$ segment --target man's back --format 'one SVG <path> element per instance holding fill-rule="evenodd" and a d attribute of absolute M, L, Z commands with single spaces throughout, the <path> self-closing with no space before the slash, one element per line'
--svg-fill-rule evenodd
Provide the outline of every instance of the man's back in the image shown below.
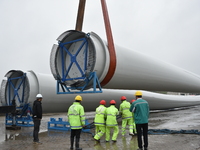
<path fill-rule="evenodd" d="M 149 113 L 149 106 L 147 101 L 143 99 L 140 98 L 138 99 L 133 103 L 132 104 L 130 108 L 130 111 L 134 113 L 134 117 L 136 125 L 137 124 L 141 124 L 148 123 Z"/>
<path fill-rule="evenodd" d="M 101 105 L 96 108 L 96 112 L 95 119 L 94 118 L 95 125 L 105 125 L 106 111 L 107 108 L 103 105 Z"/>
<path fill-rule="evenodd" d="M 112 105 L 106 109 L 107 118 L 106 121 L 106 125 L 109 126 L 114 126 L 118 125 L 116 118 L 116 117 L 119 113 L 118 109 L 113 105 Z"/>
<path fill-rule="evenodd" d="M 120 110 L 118 111 L 120 111 L 122 115 L 122 119 L 131 118 L 132 118 L 132 113 L 129 111 L 130 107 L 130 103 L 125 100 L 126 101 L 123 101 L 120 105 Z"/>
<path fill-rule="evenodd" d="M 83 106 L 79 103 L 78 102 L 74 102 L 69 108 L 68 113 L 68 118 L 70 125 L 72 129 L 81 129 L 84 124 L 85 126 L 85 114 Z"/>

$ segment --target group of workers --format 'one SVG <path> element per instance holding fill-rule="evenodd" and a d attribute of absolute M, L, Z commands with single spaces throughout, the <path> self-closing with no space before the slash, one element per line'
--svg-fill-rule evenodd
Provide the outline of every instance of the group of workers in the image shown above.
<path fill-rule="evenodd" d="M 96 108 L 96 113 L 94 121 L 95 127 L 95 132 L 94 141 L 95 139 L 98 143 L 99 142 L 101 137 L 106 133 L 106 141 L 107 143 L 110 139 L 110 132 L 113 128 L 113 132 L 112 141 L 115 142 L 116 142 L 119 131 L 117 119 L 117 116 L 121 116 L 122 118 L 122 127 L 121 132 L 122 136 L 125 136 L 126 127 L 128 124 L 129 128 L 129 135 L 133 135 L 137 133 L 136 130 L 134 121 L 133 117 L 132 112 L 129 111 L 130 107 L 130 102 L 127 101 L 125 96 L 122 96 L 121 98 L 121 102 L 119 110 L 115 107 L 116 103 L 115 99 L 110 101 L 110 106 L 107 108 L 105 107 L 106 103 L 106 101 L 101 99 L 99 107 Z"/>
<path fill-rule="evenodd" d="M 137 134 L 138 144 L 139 149 L 137 150 L 142 150 L 144 146 L 144 150 L 148 150 L 148 126 L 149 110 L 149 106 L 147 101 L 143 99 L 142 98 L 142 92 L 140 91 L 136 91 L 135 96 L 136 96 L 136 100 L 132 100 L 131 102 L 128 102 L 125 96 L 121 96 L 121 103 L 119 109 L 119 110 L 115 107 L 116 103 L 115 99 L 110 101 L 110 106 L 106 108 L 106 101 L 101 99 L 100 104 L 96 109 L 96 112 L 94 120 L 95 128 L 95 133 L 94 140 L 98 142 L 100 142 L 100 138 L 105 134 L 105 138 L 106 142 L 110 142 L 110 132 L 113 128 L 113 134 L 111 140 L 116 143 L 118 137 L 119 129 L 118 125 L 117 116 L 121 116 L 122 118 L 122 126 L 121 133 L 124 137 L 126 132 L 126 128 L 127 124 L 129 128 L 129 135 L 133 136 L 133 135 Z M 75 149 L 78 150 L 83 150 L 79 146 L 80 137 L 81 131 L 85 126 L 85 115 L 83 106 L 81 104 L 82 98 L 79 94 L 75 98 L 75 102 L 69 107 L 68 112 L 68 119 L 71 128 L 70 143 L 71 144 L 70 149 L 74 149 L 74 139 L 75 141 Z M 143 136 L 144 145 L 142 145 L 142 134 Z"/>
<path fill-rule="evenodd" d="M 101 99 L 100 104 L 96 109 L 96 112 L 94 120 L 95 128 L 95 133 L 94 140 L 100 143 L 100 139 L 105 133 L 105 138 L 106 142 L 110 142 L 110 132 L 113 128 L 113 134 L 111 140 L 116 143 L 118 137 L 119 129 L 118 125 L 117 116 L 122 116 L 122 123 L 121 134 L 125 137 L 126 129 L 127 124 L 129 128 L 129 135 L 133 136 L 133 135 L 137 134 L 137 138 L 139 150 L 146 150 L 148 149 L 148 129 L 149 107 L 148 102 L 142 98 L 142 92 L 137 90 L 135 94 L 136 100 L 128 102 L 125 96 L 121 96 L 121 103 L 118 111 L 116 107 L 116 101 L 111 99 L 110 103 L 110 107 L 106 107 L 106 101 Z M 69 107 L 67 115 L 68 115 L 68 120 L 70 124 L 71 131 L 70 138 L 70 150 L 74 149 L 74 140 L 75 142 L 75 150 L 83 150 L 79 146 L 80 137 L 82 129 L 86 126 L 85 123 L 85 115 L 84 108 L 81 104 L 82 98 L 79 94 L 75 98 L 75 102 Z M 39 141 L 38 134 L 42 117 L 42 107 L 41 103 L 42 99 L 42 95 L 37 93 L 36 99 L 33 105 L 33 120 L 34 124 L 33 137 L 33 142 L 36 144 L 43 144 Z M 143 143 L 142 140 L 142 134 L 143 136 Z M 141 144 L 144 143 L 144 145 Z"/>

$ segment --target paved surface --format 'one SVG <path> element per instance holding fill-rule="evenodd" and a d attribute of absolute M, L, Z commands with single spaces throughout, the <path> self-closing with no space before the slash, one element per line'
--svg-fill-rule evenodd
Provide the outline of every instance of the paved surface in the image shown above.
<path fill-rule="evenodd" d="M 45 115 L 42 121 L 40 135 L 39 133 L 40 141 L 44 144 L 40 145 L 32 144 L 32 133 L 33 127 L 24 127 L 20 130 L 15 131 L 5 130 L 4 119 L 3 115 L 0 118 L 0 150 L 18 150 L 22 149 L 27 150 L 68 150 L 70 146 L 69 143 L 70 143 L 69 139 L 70 133 L 62 131 L 47 131 L 47 123 L 51 117 L 56 118 L 63 118 L 64 121 L 67 120 L 65 113 L 61 113 L 57 114 L 45 114 Z M 200 105 L 195 107 L 168 111 L 157 111 L 151 112 L 150 116 L 149 127 L 151 129 L 164 129 L 179 130 L 183 129 L 186 130 L 195 129 L 200 131 Z M 200 135 L 194 134 L 164 134 L 160 135 L 149 135 L 149 150 L 200 150 Z M 96 143 L 93 139 L 92 134 L 88 133 L 82 133 L 81 136 L 80 146 L 85 150 L 137 150 L 137 140 L 136 136 L 131 137 L 127 134 L 123 139 L 119 133 L 116 143 L 110 142 L 105 142 L 105 137 L 102 138 L 100 144 Z M 87 113 L 87 118 L 91 123 L 94 113 Z M 90 131 L 94 134 L 94 128 Z M 119 125 L 121 122 L 119 119 Z"/>

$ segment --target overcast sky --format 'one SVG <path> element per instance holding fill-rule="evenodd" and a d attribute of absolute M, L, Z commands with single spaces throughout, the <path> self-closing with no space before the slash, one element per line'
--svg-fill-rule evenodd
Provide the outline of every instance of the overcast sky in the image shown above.
<path fill-rule="evenodd" d="M 192 72 L 200 75 L 200 66 L 199 62 L 200 56 L 200 0 L 116 0 L 107 0 L 107 4 L 109 13 L 112 30 L 115 44 L 153 56 Z M 56 38 L 65 31 L 75 29 L 76 19 L 79 0 L 0 0 L 0 7 L 0 80 L 10 70 L 24 70 L 22 71 L 32 70 L 39 73 L 46 73 L 51 74 L 50 69 L 49 60 L 52 44 L 57 43 Z M 85 33 L 92 31 L 96 33 L 102 38 L 106 40 L 106 36 L 103 19 L 100 0 L 86 0 L 85 16 L 84 19 L 83 30 Z"/>

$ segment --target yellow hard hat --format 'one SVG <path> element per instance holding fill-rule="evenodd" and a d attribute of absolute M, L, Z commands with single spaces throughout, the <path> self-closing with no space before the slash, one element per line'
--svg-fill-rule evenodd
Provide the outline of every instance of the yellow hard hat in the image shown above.
<path fill-rule="evenodd" d="M 82 97 L 79 95 L 78 94 L 75 98 L 75 100 L 77 100 L 82 101 Z"/>
<path fill-rule="evenodd" d="M 135 94 L 135 96 L 142 96 L 142 92 L 140 91 L 136 91 Z"/>

